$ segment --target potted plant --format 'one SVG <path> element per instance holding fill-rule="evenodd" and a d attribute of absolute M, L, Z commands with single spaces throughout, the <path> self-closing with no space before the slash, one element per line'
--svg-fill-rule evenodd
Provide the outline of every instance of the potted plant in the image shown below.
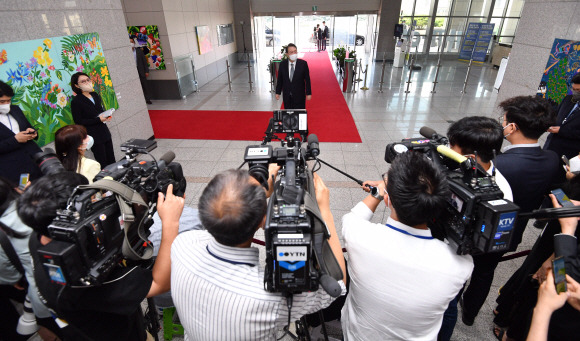
<path fill-rule="evenodd" d="M 333 50 L 333 55 L 336 60 L 337 66 L 339 66 L 341 74 L 344 68 L 344 61 L 346 57 L 348 51 L 348 58 L 351 58 L 356 59 L 356 53 L 354 50 L 352 51 L 348 48 L 343 46 L 339 46 Z"/>

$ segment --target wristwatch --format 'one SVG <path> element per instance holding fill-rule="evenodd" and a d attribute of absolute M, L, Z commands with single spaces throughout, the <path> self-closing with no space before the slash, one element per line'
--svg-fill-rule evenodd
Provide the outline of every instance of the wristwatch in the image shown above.
<path fill-rule="evenodd" d="M 373 197 L 379 200 L 383 200 L 384 196 L 384 194 L 381 194 L 380 187 L 372 187 L 370 193 Z"/>

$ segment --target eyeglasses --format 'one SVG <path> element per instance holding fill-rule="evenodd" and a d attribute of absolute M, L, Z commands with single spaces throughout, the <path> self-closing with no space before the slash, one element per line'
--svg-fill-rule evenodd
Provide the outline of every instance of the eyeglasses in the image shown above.
<path fill-rule="evenodd" d="M 505 120 L 505 114 L 501 114 L 501 115 L 497 117 L 499 118 L 497 118 L 499 123 L 502 124 L 503 124 L 503 123 Z"/>
<path fill-rule="evenodd" d="M 78 84 L 87 84 L 91 82 L 91 80 L 87 78 L 87 79 L 80 81 L 78 81 Z"/>

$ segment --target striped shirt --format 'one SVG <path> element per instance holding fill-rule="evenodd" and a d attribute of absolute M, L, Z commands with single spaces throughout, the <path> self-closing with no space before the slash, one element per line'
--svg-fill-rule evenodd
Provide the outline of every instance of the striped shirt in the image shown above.
<path fill-rule="evenodd" d="M 206 231 L 189 231 L 179 235 L 172 244 L 171 255 L 171 289 L 172 297 L 185 332 L 185 340 L 260 340 L 275 339 L 277 331 L 288 323 L 288 311 L 285 298 L 279 293 L 269 293 L 264 288 L 264 272 L 259 263 L 259 250 L 255 248 L 242 248 L 230 247 L 220 244 Z M 333 300 L 321 287 L 318 291 L 293 295 L 292 321 L 299 319 L 303 315 L 315 312 L 328 306 Z M 345 293 L 344 283 L 340 281 L 342 288 Z"/>

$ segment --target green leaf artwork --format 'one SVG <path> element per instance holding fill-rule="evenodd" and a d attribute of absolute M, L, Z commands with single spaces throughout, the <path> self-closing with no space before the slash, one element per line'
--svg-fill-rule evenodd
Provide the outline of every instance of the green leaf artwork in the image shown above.
<path fill-rule="evenodd" d="M 70 77 L 77 72 L 83 72 L 88 74 L 93 82 L 95 90 L 102 98 L 105 109 L 118 108 L 118 103 L 100 41 L 98 33 L 88 33 L 76 35 L 0 44 L 0 79 L 11 85 L 15 93 L 11 103 L 20 107 L 31 124 L 38 131 L 39 137 L 36 144 L 43 146 L 53 141 L 55 132 L 60 128 L 67 125 L 74 124 L 69 103 L 74 95 L 70 85 Z"/>
<path fill-rule="evenodd" d="M 580 42 L 561 39 L 555 39 L 551 50 L 547 65 L 543 74 L 540 84 L 538 88 L 537 95 L 547 99 L 554 104 L 559 104 L 570 91 L 571 78 L 580 71 Z"/>

